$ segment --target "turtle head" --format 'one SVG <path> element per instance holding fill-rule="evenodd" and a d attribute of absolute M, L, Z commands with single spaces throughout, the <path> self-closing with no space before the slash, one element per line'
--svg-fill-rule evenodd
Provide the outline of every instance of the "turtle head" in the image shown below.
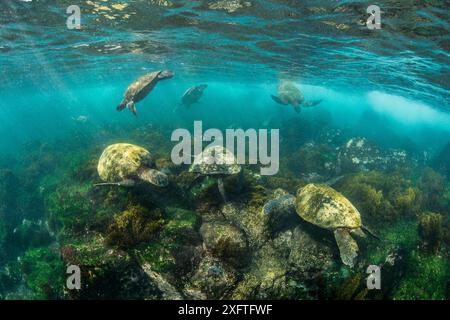
<path fill-rule="evenodd" d="M 196 87 L 198 88 L 198 89 L 202 91 L 206 89 L 208 86 L 207 84 L 203 84 Z"/>
<path fill-rule="evenodd" d="M 169 180 L 167 175 L 164 173 L 154 169 L 144 169 L 146 170 L 141 170 L 138 174 L 139 178 L 144 181 L 154 185 L 158 187 L 165 187 L 169 184 Z"/>
<path fill-rule="evenodd" d="M 162 71 L 158 76 L 158 79 L 161 80 L 171 79 L 175 74 L 174 72 L 167 70 Z"/>

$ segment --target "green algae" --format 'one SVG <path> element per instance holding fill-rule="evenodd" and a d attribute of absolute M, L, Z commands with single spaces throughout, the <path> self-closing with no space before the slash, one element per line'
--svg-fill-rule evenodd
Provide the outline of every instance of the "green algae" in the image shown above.
<path fill-rule="evenodd" d="M 62 298 L 62 290 L 64 282 L 63 276 L 65 272 L 63 265 L 57 254 L 48 248 L 33 248 L 28 250 L 27 250 L 20 260 L 21 269 L 23 273 L 27 285 L 35 294 L 35 299 L 57 299 Z"/>
<path fill-rule="evenodd" d="M 190 239 L 187 239 L 191 231 L 198 230 L 200 223 L 200 218 L 196 212 L 174 207 L 169 207 L 165 210 L 164 219 L 166 222 L 158 236 L 150 243 L 140 246 L 134 253 L 139 256 L 142 261 L 150 263 L 151 266 L 154 271 L 164 273 L 176 271 L 177 265 L 177 251 L 182 249 L 183 247 Z"/>
<path fill-rule="evenodd" d="M 445 300 L 448 298 L 447 287 L 447 283 L 450 276 L 450 269 L 448 261 L 448 256 L 442 255 L 429 255 L 413 250 L 409 256 L 406 273 L 400 282 L 399 287 L 393 294 L 392 299 L 397 300 Z"/>
<path fill-rule="evenodd" d="M 162 226 L 164 222 L 162 218 L 162 213 L 160 209 L 149 210 L 141 206 L 134 205 L 129 207 L 123 212 L 114 218 L 113 223 L 108 227 L 107 234 L 107 244 L 115 246 L 125 249 L 136 245 L 143 242 L 147 242 L 151 241 Z"/>

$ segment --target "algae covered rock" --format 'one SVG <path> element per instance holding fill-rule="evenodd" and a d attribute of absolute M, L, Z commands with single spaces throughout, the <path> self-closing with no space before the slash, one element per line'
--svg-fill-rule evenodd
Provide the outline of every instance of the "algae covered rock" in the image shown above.
<path fill-rule="evenodd" d="M 275 247 L 273 242 L 270 241 L 265 244 L 256 252 L 249 271 L 244 274 L 242 279 L 233 290 L 231 297 L 233 299 L 291 299 L 295 297 L 299 299 L 304 298 L 309 298 L 306 286 L 301 279 L 292 275 L 289 271 L 289 266 L 286 260 L 280 254 L 279 250 Z"/>
<path fill-rule="evenodd" d="M 380 148 L 365 138 L 352 138 L 345 143 L 340 149 L 338 155 L 338 168 L 339 172 L 347 172 L 368 171 L 376 169 L 383 162 L 383 157 Z"/>
<path fill-rule="evenodd" d="M 426 212 L 419 215 L 419 221 L 418 232 L 420 237 L 422 241 L 422 246 L 427 250 L 434 252 L 438 251 L 444 238 L 444 229 L 443 222 L 444 220 L 442 215 L 435 213 Z"/>
<path fill-rule="evenodd" d="M 228 262 L 233 265 L 244 265 L 249 259 L 248 243 L 245 234 L 237 228 L 229 224 L 223 223 L 205 223 L 201 226 L 200 230 L 206 249 L 214 256 L 218 257 Z"/>
<path fill-rule="evenodd" d="M 414 161 L 406 151 L 401 149 L 382 149 L 373 142 L 365 138 L 357 137 L 356 137 L 350 139 L 339 148 L 337 159 L 337 172 L 340 173 L 365 172 L 376 170 L 382 171 L 399 169 L 408 166 L 415 165 Z"/>
<path fill-rule="evenodd" d="M 269 201 L 263 206 L 262 211 L 268 218 L 267 224 L 270 231 L 273 234 L 290 226 L 297 224 L 299 219 L 295 211 L 295 197 L 289 194 L 282 189 L 276 189 L 274 192 L 274 199 Z"/>
<path fill-rule="evenodd" d="M 138 256 L 142 264 L 148 263 L 150 268 L 156 272 L 164 274 L 172 274 L 177 279 L 182 280 L 182 277 L 196 269 L 202 255 L 202 240 L 198 231 L 200 224 L 200 218 L 194 211 L 186 210 L 176 207 L 167 207 L 164 213 L 164 220 L 167 222 L 153 240 L 147 243 L 143 243 L 134 249 L 134 255 Z"/>
<path fill-rule="evenodd" d="M 265 215 L 259 206 L 246 205 L 238 203 L 226 203 L 223 207 L 220 213 L 227 220 L 240 229 L 246 234 L 250 248 L 256 248 L 266 241 L 269 237 L 269 232 L 267 228 L 269 216 Z"/>
<path fill-rule="evenodd" d="M 189 281 L 189 284 L 186 290 L 192 296 L 195 291 L 195 296 L 198 296 L 211 299 L 219 299 L 224 297 L 235 285 L 237 275 L 235 270 L 226 265 L 219 259 L 206 255 L 200 263 L 196 271 Z"/>
<path fill-rule="evenodd" d="M 377 171 L 373 171 L 365 173 L 361 173 L 347 177 L 338 183 L 337 189 L 349 199 L 360 211 L 364 216 L 365 219 L 369 219 L 371 223 L 383 223 L 387 220 L 393 221 L 403 216 L 412 216 L 419 212 L 422 204 L 423 194 L 419 189 L 415 187 L 410 180 L 406 179 L 398 172 L 387 174 Z"/>
<path fill-rule="evenodd" d="M 159 289 L 156 283 L 150 279 L 139 263 L 125 251 L 113 249 L 107 246 L 104 238 L 100 235 L 91 235 L 81 239 L 75 240 L 61 248 L 61 255 L 65 264 L 73 264 L 79 266 L 81 271 L 81 290 L 67 290 L 65 293 L 65 299 L 159 299 L 163 298 L 163 294 Z"/>
<path fill-rule="evenodd" d="M 19 258 L 20 268 L 23 274 L 27 287 L 31 289 L 37 299 L 61 299 L 63 294 L 62 290 L 64 282 L 64 267 L 56 251 L 49 247 L 40 247 L 38 248 L 30 248 Z"/>
<path fill-rule="evenodd" d="M 133 246 L 143 242 L 148 242 L 154 238 L 157 231 L 160 230 L 163 224 L 163 217 L 161 209 L 150 210 L 138 205 L 136 206 L 131 206 L 115 218 L 113 222 L 109 227 L 107 233 L 107 242 L 121 248 L 125 248 Z"/>
<path fill-rule="evenodd" d="M 328 269 L 333 265 L 333 251 L 328 244 L 320 242 L 315 239 L 308 233 L 304 231 L 301 227 L 298 226 L 292 230 L 291 243 L 288 260 L 291 267 L 291 271 L 299 273 L 304 277 L 308 279 L 315 278 Z"/>

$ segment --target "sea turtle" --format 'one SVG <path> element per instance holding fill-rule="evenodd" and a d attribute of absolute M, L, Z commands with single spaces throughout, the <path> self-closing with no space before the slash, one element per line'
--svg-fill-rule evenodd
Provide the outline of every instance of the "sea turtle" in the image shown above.
<path fill-rule="evenodd" d="M 98 173 L 100 177 L 105 183 L 96 184 L 96 186 L 105 185 L 113 185 L 129 187 L 134 186 L 139 180 L 144 181 L 159 187 L 164 187 L 168 185 L 168 179 L 167 175 L 155 169 L 155 164 L 149 152 L 145 149 L 135 145 L 124 143 L 109 145 L 103 152 L 98 163 Z"/>
<path fill-rule="evenodd" d="M 117 107 L 117 111 L 122 111 L 126 107 L 135 115 L 137 115 L 135 104 L 139 102 L 145 98 L 153 89 L 160 80 L 170 79 L 174 76 L 173 72 L 167 70 L 163 71 L 159 70 L 147 74 L 139 78 L 129 85 L 124 95 L 124 99 L 122 101 Z"/>
<path fill-rule="evenodd" d="M 314 184 L 313 183 L 305 186 L 297 191 L 296 197 L 289 195 L 283 195 L 266 203 L 263 208 L 263 213 L 271 215 L 278 212 L 291 210 L 294 211 L 304 220 L 319 227 L 333 231 L 339 249 L 342 262 L 349 267 L 353 267 L 358 254 L 358 246 L 355 240 L 351 237 L 350 233 L 360 236 L 365 236 L 363 230 L 378 239 L 375 235 L 362 225 L 361 217 L 358 211 L 347 198 L 329 186 L 322 184 Z"/>
<path fill-rule="evenodd" d="M 203 94 L 203 91 L 208 87 L 205 83 L 201 85 L 195 86 L 190 88 L 183 94 L 182 99 L 182 104 L 186 106 L 186 107 L 190 107 L 193 104 L 199 101 Z"/>
<path fill-rule="evenodd" d="M 237 163 L 236 159 L 230 151 L 222 146 L 217 145 L 208 147 L 195 157 L 193 163 L 189 169 L 189 172 L 198 173 L 199 175 L 210 176 L 217 176 L 218 189 L 225 203 L 227 199 L 223 181 L 223 177 L 229 175 L 237 174 L 241 172 L 241 167 Z"/>
<path fill-rule="evenodd" d="M 287 105 L 291 104 L 294 108 L 294 109 L 298 114 L 300 111 L 300 105 L 303 105 L 305 107 L 312 107 L 318 105 L 322 100 L 305 101 L 304 97 L 301 91 L 297 88 L 293 82 L 289 81 L 282 81 L 278 87 L 278 96 L 271 95 L 272 99 L 276 102 L 283 105 Z"/>

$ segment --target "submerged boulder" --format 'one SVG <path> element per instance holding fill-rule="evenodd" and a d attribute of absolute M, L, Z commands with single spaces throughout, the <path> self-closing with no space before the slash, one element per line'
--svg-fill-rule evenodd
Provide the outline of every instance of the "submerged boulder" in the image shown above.
<path fill-rule="evenodd" d="M 248 243 L 245 234 L 237 228 L 229 224 L 218 222 L 212 222 L 210 223 L 205 223 L 201 226 L 200 230 L 204 243 L 205 248 L 214 256 L 219 258 L 235 266 L 244 266 L 249 259 Z"/>
<path fill-rule="evenodd" d="M 290 252 L 288 257 L 288 261 L 291 267 L 291 270 L 300 273 L 304 277 L 309 279 L 318 276 L 332 266 L 333 262 L 333 251 L 330 245 L 316 240 L 308 233 L 304 231 L 301 227 L 297 226 L 292 232 Z"/>
<path fill-rule="evenodd" d="M 190 279 L 185 291 L 186 296 L 196 299 L 219 299 L 224 297 L 234 287 L 236 280 L 236 271 L 226 265 L 218 259 L 206 254 L 200 263 L 196 271 Z"/>
<path fill-rule="evenodd" d="M 377 145 L 368 139 L 356 137 L 350 139 L 343 145 L 339 149 L 337 157 L 337 172 L 340 173 L 365 172 L 373 170 L 379 170 L 381 171 L 401 168 L 408 164 L 411 165 L 414 161 L 409 158 L 408 154 L 405 150 L 397 149 L 393 149 L 383 150 Z"/>

